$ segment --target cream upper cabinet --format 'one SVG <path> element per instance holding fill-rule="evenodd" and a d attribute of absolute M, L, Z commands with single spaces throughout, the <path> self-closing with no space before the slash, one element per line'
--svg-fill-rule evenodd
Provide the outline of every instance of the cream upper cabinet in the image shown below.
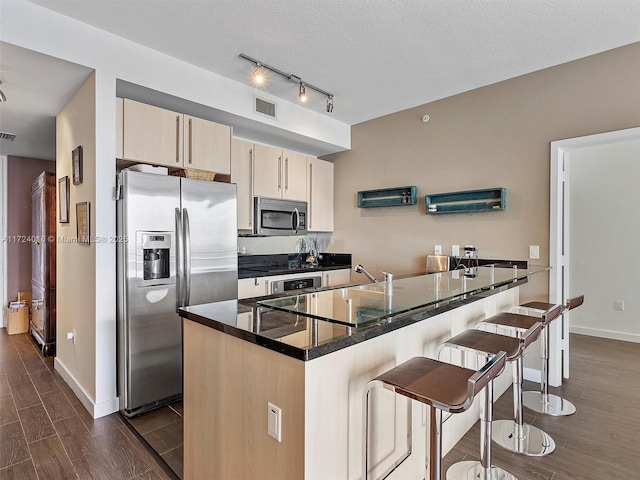
<path fill-rule="evenodd" d="M 130 100 L 125 98 L 123 102 L 122 127 L 122 157 L 127 160 L 143 162 L 166 166 L 181 167 L 183 159 L 183 115 L 172 111 Z"/>
<path fill-rule="evenodd" d="M 254 170 L 253 174 L 254 182 L 254 195 L 275 198 L 281 198 L 302 201 L 307 201 L 306 155 L 263 145 L 256 144 L 254 152 Z"/>
<path fill-rule="evenodd" d="M 200 118 L 184 115 L 184 146 L 183 167 L 210 171 L 230 175 L 231 141 L 231 127 Z"/>
<path fill-rule="evenodd" d="M 237 185 L 238 230 L 252 230 L 253 226 L 253 188 L 252 184 L 253 156 L 254 144 L 240 139 L 233 138 L 231 142 L 231 182 Z"/>
<path fill-rule="evenodd" d="M 308 156 L 307 166 L 308 174 L 308 190 L 307 194 L 308 210 L 308 231 L 320 231 L 329 232 L 333 231 L 333 210 L 334 200 L 333 196 L 334 174 L 334 167 L 333 163 Z"/>
<path fill-rule="evenodd" d="M 179 168 L 190 168 L 210 171 L 226 175 L 230 175 L 231 141 L 231 127 L 206 120 L 186 115 L 128 99 L 118 99 L 116 103 L 118 110 L 116 117 L 118 124 L 116 154 L 118 158 L 134 161 Z"/>

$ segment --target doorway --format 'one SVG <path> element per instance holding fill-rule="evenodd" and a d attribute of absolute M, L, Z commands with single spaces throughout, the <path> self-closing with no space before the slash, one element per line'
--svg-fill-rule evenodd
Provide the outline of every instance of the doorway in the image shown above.
<path fill-rule="evenodd" d="M 560 322 L 551 325 L 550 385 L 559 386 L 564 378 L 569 378 L 569 332 L 573 332 L 632 341 L 633 336 L 625 335 L 615 324 L 613 329 L 593 328 L 594 322 L 613 317 L 614 308 L 622 306 L 623 312 L 625 298 L 635 306 L 630 295 L 623 298 L 608 298 L 613 295 L 625 296 L 624 291 L 615 292 L 616 285 L 623 287 L 637 283 L 629 268 L 625 266 L 625 253 L 611 249 L 614 239 L 631 243 L 629 239 L 636 236 L 636 225 L 640 218 L 632 208 L 631 194 L 638 188 L 630 189 L 623 186 L 623 179 L 639 180 L 627 168 L 634 160 L 640 170 L 640 159 L 637 153 L 640 146 L 640 127 L 551 142 L 550 225 L 550 258 L 549 301 L 555 303 L 564 303 L 566 299 L 582 293 L 585 288 L 585 305 L 579 311 L 565 314 Z M 617 226 L 633 223 L 632 228 L 614 228 L 611 220 L 621 220 Z M 572 324 L 569 316 L 575 316 L 576 323 L 592 325 L 587 328 Z M 630 273 L 626 281 L 619 275 L 626 267 Z M 573 177 L 576 189 L 571 189 Z M 640 226 L 637 233 L 640 240 Z M 634 251 L 629 244 L 629 252 Z"/>

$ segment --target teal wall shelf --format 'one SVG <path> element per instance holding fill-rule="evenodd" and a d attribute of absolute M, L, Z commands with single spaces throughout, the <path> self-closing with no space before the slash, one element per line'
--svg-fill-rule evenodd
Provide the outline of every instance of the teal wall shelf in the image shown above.
<path fill-rule="evenodd" d="M 445 193 L 425 195 L 426 214 L 465 213 L 502 210 L 506 209 L 506 188 L 495 188 Z"/>
<path fill-rule="evenodd" d="M 400 206 L 415 205 L 417 202 L 417 186 L 404 186 L 391 188 L 362 191 L 358 191 L 358 208 L 364 208 L 379 207 Z"/>

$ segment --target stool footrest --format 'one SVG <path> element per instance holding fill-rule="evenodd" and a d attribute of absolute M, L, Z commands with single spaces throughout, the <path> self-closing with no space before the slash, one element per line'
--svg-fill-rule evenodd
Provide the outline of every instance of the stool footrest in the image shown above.
<path fill-rule="evenodd" d="M 484 479 L 487 475 L 483 476 L 484 468 L 479 461 L 463 461 L 453 464 L 447 471 L 446 476 L 446 480 L 457 480 L 480 479 Z M 493 466 L 491 469 L 491 480 L 518 480 L 514 475 L 498 467 Z"/>
<path fill-rule="evenodd" d="M 569 401 L 561 397 L 551 394 L 547 394 L 545 399 L 543 393 L 536 391 L 525 391 L 523 394 L 523 405 L 529 409 L 538 413 L 547 414 L 553 416 L 566 416 L 574 414 L 576 411 L 576 407 Z"/>
<path fill-rule="evenodd" d="M 495 420 L 493 423 L 493 441 L 500 446 L 512 452 L 528 456 L 544 456 L 553 452 L 555 448 L 555 442 L 548 434 L 534 426 L 526 424 L 523 425 L 523 434 L 522 438 L 518 438 L 517 431 L 517 423 L 511 420 Z"/>

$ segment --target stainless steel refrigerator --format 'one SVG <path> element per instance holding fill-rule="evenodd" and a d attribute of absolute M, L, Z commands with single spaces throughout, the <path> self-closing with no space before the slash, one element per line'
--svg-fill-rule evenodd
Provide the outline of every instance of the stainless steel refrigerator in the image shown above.
<path fill-rule="evenodd" d="M 182 394 L 182 337 L 181 320 L 177 314 L 178 307 L 237 298 L 237 205 L 235 185 L 123 170 L 118 175 L 117 225 L 118 241 L 117 269 L 118 375 L 120 407 L 125 415 L 133 416 L 180 398 Z"/>

